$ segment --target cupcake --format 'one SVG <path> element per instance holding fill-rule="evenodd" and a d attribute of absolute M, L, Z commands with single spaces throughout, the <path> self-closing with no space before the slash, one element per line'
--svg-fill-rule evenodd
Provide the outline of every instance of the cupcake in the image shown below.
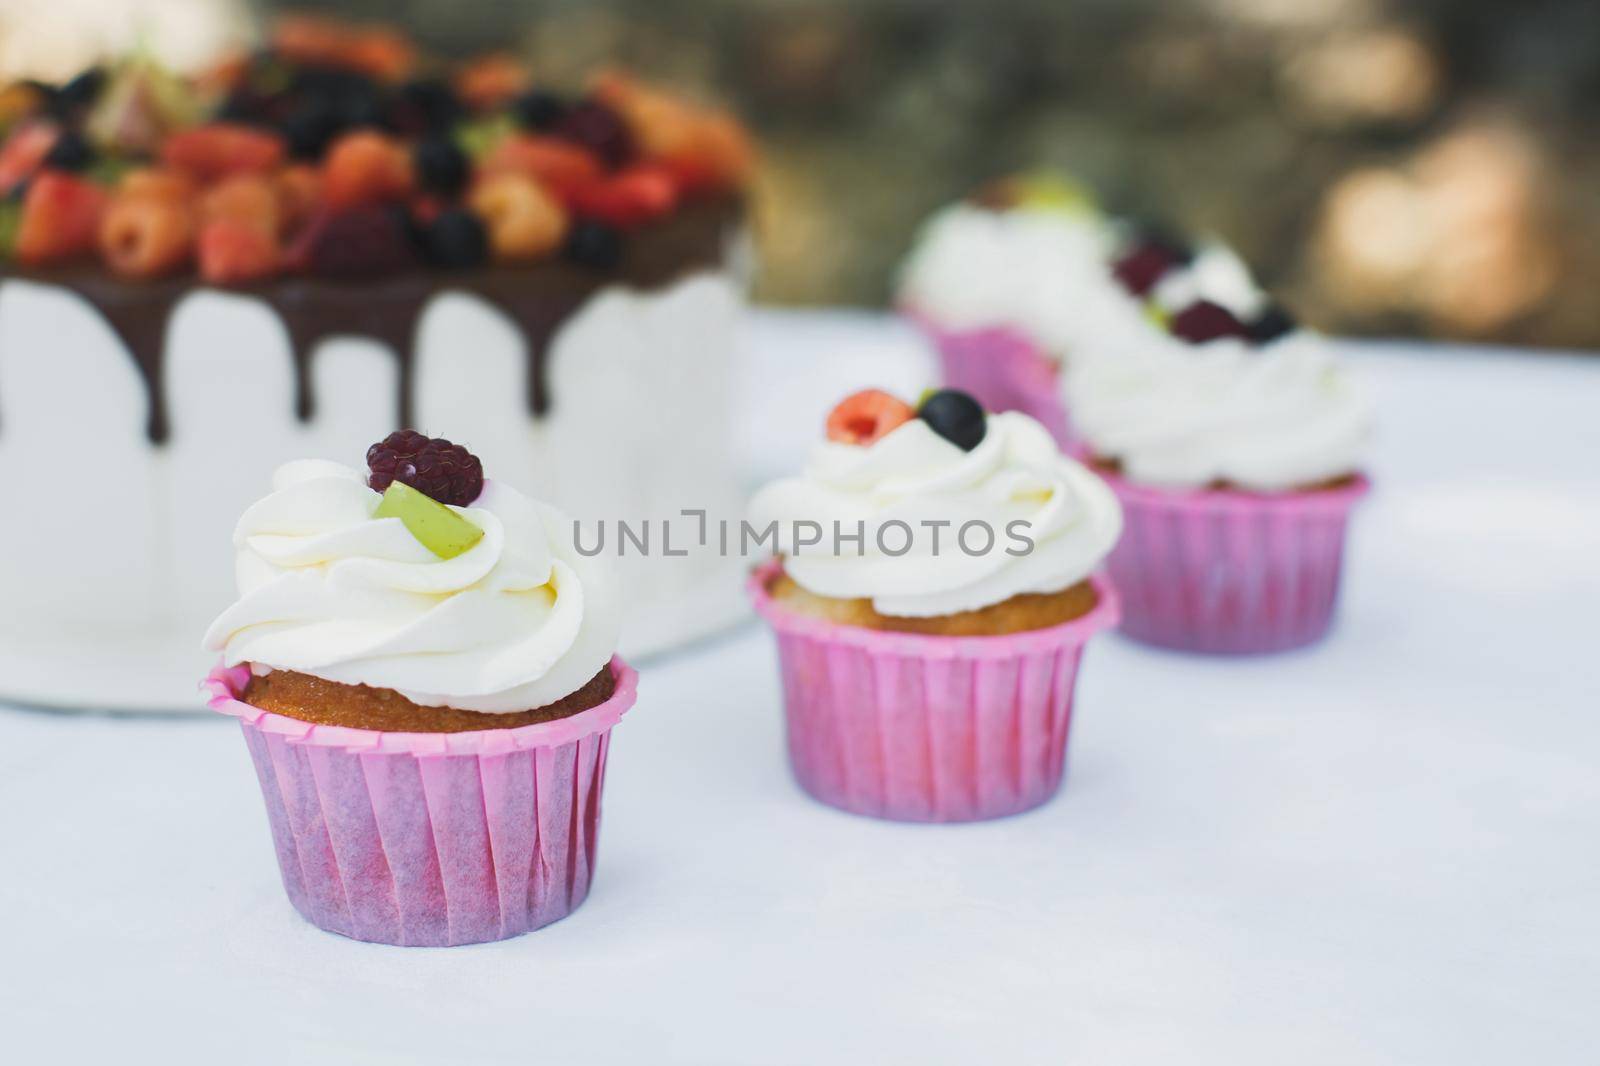
<path fill-rule="evenodd" d="M 952 389 L 932 393 L 918 408 L 871 389 L 848 398 L 835 409 L 803 475 L 768 484 L 752 502 L 750 527 L 777 544 L 778 557 L 754 574 L 749 591 L 778 636 L 791 767 L 801 787 L 822 802 L 859 814 L 909 821 L 960 821 L 1000 817 L 1038 806 L 1055 794 L 1063 773 L 1076 674 L 1087 638 L 1116 622 L 1118 607 L 1110 585 L 1094 574 L 1122 530 L 1119 503 L 1100 479 L 1062 453 L 1039 422 L 1018 412 L 986 415 L 974 398 Z"/>
<path fill-rule="evenodd" d="M 1145 334 L 1152 320 L 1163 322 L 1202 302 L 1221 306 L 1263 340 L 1281 333 L 1288 321 L 1256 284 L 1240 258 L 1218 241 L 1203 242 L 1198 248 L 1156 226 L 1109 218 L 1097 211 L 1082 186 L 1060 177 L 1033 175 L 993 182 L 965 202 L 941 210 L 925 224 L 902 271 L 898 303 L 931 340 L 940 358 L 944 383 L 971 392 L 991 410 L 1020 410 L 1043 422 L 1065 449 L 1078 444 L 1059 381 L 1062 367 Z"/>
<path fill-rule="evenodd" d="M 1122 632 L 1145 643 L 1204 653 L 1263 653 L 1304 646 L 1325 635 L 1334 613 L 1349 512 L 1369 487 L 1362 468 L 1372 425 L 1371 400 L 1335 361 L 1326 339 L 1282 323 L 1290 331 L 1261 345 L 1251 340 L 1248 326 L 1215 302 L 1199 301 L 1172 318 L 1172 333 L 1151 325 L 1140 340 L 1077 362 L 1067 373 L 1063 387 L 1086 453 L 1122 501 L 1128 530 L 1110 556 L 1109 570 L 1123 598 Z"/>
<path fill-rule="evenodd" d="M 360 940 L 407 945 L 451 945 L 508 938 L 563 918 L 584 900 L 593 874 L 609 731 L 634 701 L 636 675 L 615 655 L 619 610 L 607 577 L 573 549 L 571 521 L 559 512 L 483 475 L 480 463 L 462 447 L 402 430 L 370 449 L 366 474 L 337 463 L 307 459 L 280 467 L 269 494 L 246 510 L 234 533 L 239 597 L 209 628 L 203 644 L 222 659 L 208 680 L 212 709 L 238 718 L 258 773 L 285 889 L 297 911 L 321 928 Z"/>
<path fill-rule="evenodd" d="M 1072 440 L 1056 381 L 1062 360 L 1069 358 L 1084 330 L 1087 317 L 1098 314 L 1137 313 L 1111 277 L 1107 266 L 1117 241 L 1116 231 L 1080 185 L 1056 177 L 1032 175 L 991 183 L 966 200 L 941 209 L 922 226 L 899 277 L 897 304 L 930 340 L 939 358 L 944 384 L 974 395 L 988 410 L 1026 412 L 1046 426 L 1064 448 Z"/>

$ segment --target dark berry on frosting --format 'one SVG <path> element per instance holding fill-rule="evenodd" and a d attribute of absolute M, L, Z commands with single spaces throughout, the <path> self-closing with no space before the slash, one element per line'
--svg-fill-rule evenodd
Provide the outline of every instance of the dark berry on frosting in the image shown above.
<path fill-rule="evenodd" d="M 444 504 L 468 506 L 481 494 L 483 482 L 482 462 L 464 447 L 441 438 L 428 438 L 413 430 L 399 430 L 368 449 L 369 488 L 382 492 L 397 480 Z"/>
<path fill-rule="evenodd" d="M 415 262 L 412 242 L 399 214 L 385 205 L 362 205 L 327 215 L 313 223 L 307 235 L 306 262 L 313 275 L 334 278 L 363 278 L 379 276 L 402 270 Z"/>
<path fill-rule="evenodd" d="M 566 100 L 558 94 L 547 90 L 533 89 L 519 96 L 512 102 L 512 111 L 518 123 L 524 128 L 539 132 L 548 132 L 566 117 L 569 106 Z"/>
<path fill-rule="evenodd" d="M 470 174 L 470 161 L 460 147 L 447 136 L 436 136 L 419 141 L 414 150 L 414 164 L 418 180 L 424 190 L 446 196 L 454 196 L 464 188 Z"/>
<path fill-rule="evenodd" d="M 623 248 L 621 236 L 617 230 L 602 223 L 591 220 L 579 220 L 573 224 L 564 249 L 567 257 L 578 264 L 602 270 L 614 268 L 621 260 Z"/>
<path fill-rule="evenodd" d="M 1170 327 L 1173 334 L 1191 343 L 1198 344 L 1222 338 L 1232 337 L 1245 338 L 1248 334 L 1245 326 L 1229 310 L 1209 301 L 1201 300 L 1183 309 L 1173 316 Z"/>
<path fill-rule="evenodd" d="M 633 138 L 625 121 L 616 111 L 596 100 L 585 100 L 574 106 L 557 122 L 552 131 L 555 135 L 589 149 L 614 169 L 620 167 L 632 158 L 634 151 Z"/>
<path fill-rule="evenodd" d="M 1247 325 L 1249 339 L 1256 344 L 1267 344 L 1297 329 L 1296 320 L 1284 307 L 1273 303 Z"/>
<path fill-rule="evenodd" d="M 1191 256 L 1182 245 L 1163 237 L 1151 236 L 1142 239 L 1113 264 L 1112 272 L 1127 291 L 1136 296 L 1145 297 L 1168 271 L 1187 262 Z"/>
<path fill-rule="evenodd" d="M 941 389 L 932 393 L 923 400 L 916 414 L 936 433 L 966 451 L 970 451 L 982 441 L 986 433 L 986 421 L 982 406 L 967 393 L 952 389 Z"/>
<path fill-rule="evenodd" d="M 447 208 L 439 213 L 424 232 L 424 245 L 429 261 L 440 267 L 458 269 L 480 266 L 487 261 L 489 254 L 489 238 L 482 220 L 470 211 L 462 208 Z"/>
<path fill-rule="evenodd" d="M 80 171 L 88 168 L 96 160 L 96 152 L 87 139 L 77 132 L 69 129 L 62 132 L 43 160 L 43 165 L 61 170 Z"/>

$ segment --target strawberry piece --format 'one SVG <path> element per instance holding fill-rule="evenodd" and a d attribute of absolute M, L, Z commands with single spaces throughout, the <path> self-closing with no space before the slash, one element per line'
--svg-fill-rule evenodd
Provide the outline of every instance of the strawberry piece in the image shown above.
<path fill-rule="evenodd" d="M 486 177 L 473 189 L 468 202 L 472 211 L 482 219 L 488 235 L 491 254 L 498 261 L 524 261 L 541 257 L 555 251 L 565 238 L 569 221 L 565 210 L 554 196 L 532 178 L 520 174 L 504 173 Z"/>
<path fill-rule="evenodd" d="M 881 390 L 869 389 L 852 394 L 839 403 L 829 415 L 826 425 L 826 433 L 829 440 L 850 445 L 868 445 L 916 417 L 916 411 L 909 404 Z"/>
<path fill-rule="evenodd" d="M 572 197 L 574 211 L 585 217 L 598 219 L 620 228 L 636 227 L 664 216 L 675 208 L 679 199 L 679 187 L 672 173 L 661 166 L 650 164 L 639 164 L 628 168 L 603 181 L 574 190 Z"/>
<path fill-rule="evenodd" d="M 340 137 L 331 147 L 322 167 L 323 200 L 332 207 L 348 207 L 403 198 L 411 191 L 413 184 L 412 156 L 398 140 L 372 130 L 359 130 Z"/>
<path fill-rule="evenodd" d="M 569 202 L 575 190 L 602 180 L 605 170 L 598 157 L 586 149 L 563 139 L 525 134 L 505 137 L 484 160 L 481 168 L 485 174 L 516 173 L 536 180 L 564 201 Z"/>
<path fill-rule="evenodd" d="M 225 285 L 240 284 L 272 276 L 277 272 L 280 257 L 277 243 L 273 236 L 259 225 L 248 221 L 223 217 L 205 223 L 200 230 L 197 250 L 201 276 L 208 282 Z"/>
<path fill-rule="evenodd" d="M 26 265 L 41 265 L 65 262 L 92 252 L 96 246 L 100 218 L 106 204 L 106 194 L 100 187 L 82 178 L 65 172 L 46 170 L 39 173 L 29 185 L 23 203 L 15 250 L 17 260 Z"/>
<path fill-rule="evenodd" d="M 228 178 L 216 184 L 205 193 L 200 202 L 200 213 L 203 222 L 226 218 L 257 225 L 274 236 L 282 229 L 283 215 L 279 184 L 273 177 L 251 174 L 240 174 Z"/>
<path fill-rule="evenodd" d="M 32 176 L 40 167 L 60 136 L 60 128 L 54 123 L 43 119 L 23 122 L 6 139 L 0 151 L 0 195 L 6 194 Z"/>
<path fill-rule="evenodd" d="M 186 203 L 144 195 L 123 195 L 111 200 L 101 219 L 99 229 L 99 246 L 103 258 L 114 275 L 133 278 L 153 278 L 177 272 L 188 265 L 194 249 L 194 223 L 191 211 Z"/>
<path fill-rule="evenodd" d="M 116 198 L 145 198 L 188 205 L 198 193 L 194 182 L 185 172 L 155 167 L 140 167 L 124 173 L 116 187 Z"/>
<path fill-rule="evenodd" d="M 166 165 L 186 172 L 202 182 L 214 181 L 232 174 L 269 172 L 281 165 L 285 156 L 285 141 L 276 134 L 237 123 L 215 122 L 170 134 L 161 145 L 161 158 Z"/>

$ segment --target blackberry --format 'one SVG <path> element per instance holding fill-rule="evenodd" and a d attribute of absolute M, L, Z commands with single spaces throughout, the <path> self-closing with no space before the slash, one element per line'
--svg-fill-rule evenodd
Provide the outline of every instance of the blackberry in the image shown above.
<path fill-rule="evenodd" d="M 285 119 L 281 128 L 291 155 L 297 159 L 314 161 L 320 159 L 332 137 L 340 130 L 339 118 L 328 103 L 317 100 L 308 100 L 291 111 Z"/>
<path fill-rule="evenodd" d="M 565 118 L 569 110 L 569 105 L 561 96 L 547 90 L 533 89 L 515 99 L 511 105 L 513 114 L 520 125 L 524 128 L 539 132 L 549 131 Z"/>
<path fill-rule="evenodd" d="M 403 133 L 414 135 L 431 131 L 444 134 L 463 116 L 464 109 L 450 84 L 443 79 L 426 78 L 410 81 L 401 86 L 391 104 L 391 121 Z"/>
<path fill-rule="evenodd" d="M 103 67 L 90 67 L 61 86 L 57 94 L 57 101 L 68 108 L 88 108 L 96 102 L 107 82 L 107 73 Z"/>
<path fill-rule="evenodd" d="M 1201 344 L 1212 340 L 1229 337 L 1246 338 L 1248 334 L 1247 328 L 1227 309 L 1210 301 L 1200 300 L 1177 313 L 1171 321 L 1171 333 L 1193 344 Z"/>
<path fill-rule="evenodd" d="M 564 249 L 566 256 L 578 264 L 600 270 L 609 270 L 618 265 L 622 256 L 622 237 L 617 230 L 602 223 L 591 220 L 578 220 L 572 227 Z"/>
<path fill-rule="evenodd" d="M 44 159 L 43 166 L 70 171 L 83 171 L 95 162 L 97 154 L 85 137 L 71 129 L 62 132 Z"/>
<path fill-rule="evenodd" d="M 965 392 L 953 389 L 940 389 L 927 397 L 918 408 L 917 415 L 936 433 L 965 451 L 971 451 L 985 438 L 987 425 L 983 408 L 975 399 Z"/>
<path fill-rule="evenodd" d="M 424 231 L 423 244 L 428 260 L 438 267 L 458 269 L 480 266 L 488 260 L 489 244 L 486 230 L 482 221 L 469 210 L 462 208 L 445 208 Z"/>
<path fill-rule="evenodd" d="M 415 430 L 399 430 L 368 449 L 369 487 L 382 493 L 397 479 L 441 503 L 467 507 L 481 494 L 483 482 L 482 462 L 464 447 L 441 438 L 428 438 Z"/>
<path fill-rule="evenodd" d="M 556 136 L 589 149 L 602 159 L 609 167 L 616 169 L 627 163 L 634 154 L 633 138 L 624 120 L 611 108 L 596 100 L 585 100 L 572 107 L 555 125 L 551 132 Z"/>
<path fill-rule="evenodd" d="M 1257 345 L 1269 343 L 1297 329 L 1297 323 L 1292 314 L 1280 305 L 1272 303 L 1259 316 L 1247 324 L 1247 328 L 1250 340 Z"/>
<path fill-rule="evenodd" d="M 471 166 L 467 156 L 455 142 L 446 136 L 435 136 L 420 141 L 414 149 L 413 156 L 418 181 L 424 190 L 446 196 L 454 196 L 464 188 L 470 175 Z"/>

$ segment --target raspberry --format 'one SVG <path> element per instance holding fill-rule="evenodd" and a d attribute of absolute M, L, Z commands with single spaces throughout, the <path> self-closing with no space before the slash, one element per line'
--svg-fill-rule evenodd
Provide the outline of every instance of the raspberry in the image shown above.
<path fill-rule="evenodd" d="M 1248 338 L 1248 329 L 1228 310 L 1210 301 L 1200 300 L 1179 312 L 1172 319 L 1170 329 L 1173 334 L 1193 344 L 1202 344 L 1212 340 L 1231 337 Z"/>
<path fill-rule="evenodd" d="M 482 491 L 483 474 L 481 461 L 464 447 L 441 438 L 428 438 L 415 430 L 399 430 L 368 449 L 369 487 L 382 493 L 396 479 L 442 503 L 460 506 L 470 505 Z"/>
<path fill-rule="evenodd" d="M 388 275 L 404 269 L 415 261 L 415 253 L 399 213 L 381 205 L 365 205 L 341 211 L 326 212 L 311 221 L 291 252 L 291 259 L 304 265 L 313 276 L 336 278 L 366 278 Z"/>
<path fill-rule="evenodd" d="M 588 148 L 615 170 L 630 161 L 634 154 L 634 144 L 631 132 L 619 113 L 597 100 L 587 100 L 574 105 L 557 124 L 553 135 Z"/>

